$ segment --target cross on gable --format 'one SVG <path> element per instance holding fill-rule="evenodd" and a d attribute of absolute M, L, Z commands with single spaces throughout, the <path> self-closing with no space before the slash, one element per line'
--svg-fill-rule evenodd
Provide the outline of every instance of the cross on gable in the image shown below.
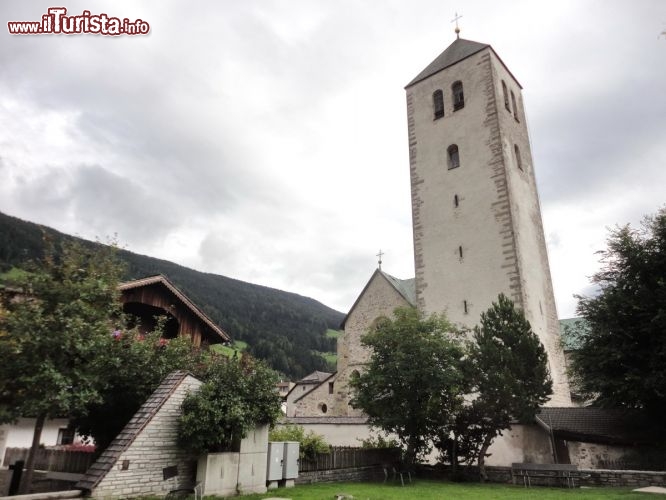
<path fill-rule="evenodd" d="M 379 270 L 381 270 L 382 258 L 382 257 L 384 254 L 380 249 L 379 253 L 375 255 L 378 257 L 378 266 Z"/>
<path fill-rule="evenodd" d="M 459 13 L 455 12 L 455 16 L 453 20 L 451 20 L 452 24 L 454 21 L 456 25 L 455 29 L 456 37 L 459 38 L 460 29 L 459 28 L 458 23 L 458 19 L 462 18 L 463 16 L 457 14 Z"/>

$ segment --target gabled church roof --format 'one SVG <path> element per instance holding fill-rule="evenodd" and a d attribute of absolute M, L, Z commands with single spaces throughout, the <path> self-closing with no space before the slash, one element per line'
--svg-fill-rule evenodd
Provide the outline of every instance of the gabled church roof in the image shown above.
<path fill-rule="evenodd" d="M 340 329 L 344 329 L 347 320 L 358 303 L 365 293 L 368 287 L 375 277 L 375 276 L 380 275 L 412 306 L 416 307 L 415 278 L 402 280 L 394 277 L 384 272 L 380 269 L 377 269 L 366 284 L 363 290 L 359 295 L 340 325 Z"/>
<path fill-rule="evenodd" d="M 416 306 L 415 278 L 405 279 L 399 279 L 387 274 L 380 270 L 379 272 L 386 278 L 389 282 L 407 301 L 411 306 Z"/>
<path fill-rule="evenodd" d="M 303 384 L 306 383 L 319 383 L 331 376 L 331 372 L 327 372 L 315 371 L 310 374 L 299 380 L 297 383 Z"/>
<path fill-rule="evenodd" d="M 434 60 L 410 82 L 404 87 L 407 88 L 457 63 L 487 48 L 491 49 L 510 74 L 512 74 L 490 45 L 460 38 L 458 38 L 452 43 Z M 521 84 L 512 76 L 517 84 Z"/>

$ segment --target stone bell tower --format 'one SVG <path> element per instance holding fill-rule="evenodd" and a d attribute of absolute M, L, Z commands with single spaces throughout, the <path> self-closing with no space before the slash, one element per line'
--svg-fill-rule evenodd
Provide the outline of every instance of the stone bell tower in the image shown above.
<path fill-rule="evenodd" d="M 511 298 L 523 311 L 548 352 L 554 394 L 549 404 L 563 406 L 571 405 L 563 355 L 559 342 L 559 327 L 552 286 L 534 170 L 520 84 L 490 45 L 458 38 L 406 86 L 417 307 L 426 313 L 445 312 L 451 321 L 470 327 L 478 324 L 480 316 L 502 292 Z"/>

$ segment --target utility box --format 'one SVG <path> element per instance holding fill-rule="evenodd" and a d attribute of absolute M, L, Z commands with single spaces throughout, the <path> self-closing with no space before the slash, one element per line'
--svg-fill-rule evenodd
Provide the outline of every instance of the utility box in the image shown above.
<path fill-rule="evenodd" d="M 284 442 L 268 442 L 268 450 L 267 473 L 268 488 L 273 489 L 278 487 L 278 481 L 282 480 L 283 476 L 284 452 Z"/>
<path fill-rule="evenodd" d="M 285 482 L 285 486 L 288 487 L 294 486 L 294 480 L 298 478 L 299 464 L 299 442 L 284 442 L 283 471 L 283 478 Z"/>

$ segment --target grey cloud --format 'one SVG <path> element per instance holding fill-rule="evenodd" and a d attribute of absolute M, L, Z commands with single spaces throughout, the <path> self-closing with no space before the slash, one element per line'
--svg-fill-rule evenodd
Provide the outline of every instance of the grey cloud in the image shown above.
<path fill-rule="evenodd" d="M 54 168 L 45 175 L 34 180 L 21 182 L 13 197 L 18 205 L 26 212 L 34 214 L 34 218 L 38 220 L 48 216 L 55 226 L 58 219 L 62 225 L 67 219 L 74 219 L 82 232 L 100 237 L 110 236 L 109 231 L 118 233 L 121 240 L 127 239 L 138 243 L 159 240 L 163 238 L 182 221 L 182 216 L 167 197 L 163 198 L 156 196 L 148 190 L 99 166 L 81 166 L 70 169 Z"/>

